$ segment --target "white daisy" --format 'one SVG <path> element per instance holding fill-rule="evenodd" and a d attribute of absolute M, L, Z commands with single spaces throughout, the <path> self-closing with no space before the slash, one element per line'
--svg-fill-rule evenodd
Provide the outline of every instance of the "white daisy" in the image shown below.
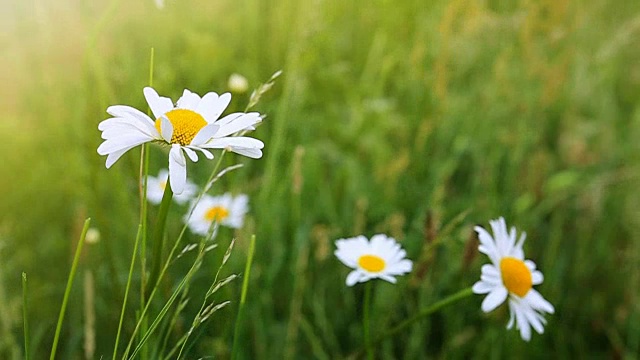
<path fill-rule="evenodd" d="M 147 200 L 154 204 L 159 204 L 162 200 L 169 176 L 168 170 L 162 168 L 159 172 L 157 177 L 147 176 Z M 184 204 L 192 199 L 197 194 L 198 190 L 197 186 L 188 180 L 187 179 L 184 189 L 182 193 L 174 195 L 173 198 L 178 204 Z"/>
<path fill-rule="evenodd" d="M 365 282 L 371 279 L 378 278 L 385 280 L 392 283 L 396 283 L 395 276 L 402 275 L 411 271 L 412 267 L 412 261 L 405 259 L 406 253 L 394 239 L 383 234 L 377 234 L 372 237 L 370 242 L 365 236 L 359 236 L 352 238 L 344 239 L 340 239 L 336 241 L 337 250 L 335 252 L 336 257 L 347 266 L 355 269 L 346 277 L 346 282 L 347 286 L 352 286 L 359 282 Z"/>
<path fill-rule="evenodd" d="M 102 132 L 102 138 L 106 140 L 97 149 L 99 155 L 107 155 L 106 167 L 110 168 L 125 152 L 141 144 L 153 141 L 171 146 L 169 157 L 169 182 L 174 194 L 182 194 L 186 181 L 186 164 L 185 153 L 194 163 L 199 159 L 196 151 L 200 151 L 209 159 L 213 159 L 213 154 L 207 149 L 226 149 L 251 158 L 261 158 L 264 145 L 260 140 L 248 137 L 229 136 L 244 130 L 252 130 L 254 125 L 261 121 L 260 113 L 234 113 L 218 119 L 231 100 L 231 95 L 227 93 L 220 95 L 214 92 L 209 92 L 202 97 L 185 89 L 175 106 L 169 98 L 159 96 L 153 88 L 147 86 L 143 92 L 156 121 L 134 108 L 122 105 L 110 106 L 106 111 L 114 117 L 103 121 L 97 126 Z"/>
<path fill-rule="evenodd" d="M 245 215 L 248 211 L 248 196 L 244 194 L 233 196 L 228 192 L 223 195 L 214 197 L 215 196 L 204 195 L 194 207 L 190 219 L 188 213 L 184 218 L 192 232 L 202 235 L 207 235 L 210 227 L 214 221 L 224 226 L 232 228 L 238 228 L 242 227 Z"/>
<path fill-rule="evenodd" d="M 501 217 L 497 220 L 490 221 L 493 233 L 493 237 L 482 227 L 476 226 L 474 230 L 478 233 L 480 242 L 479 251 L 487 255 L 493 264 L 484 264 L 481 269 L 481 280 L 473 284 L 473 292 L 477 294 L 488 294 L 483 301 L 481 307 L 484 312 L 490 312 L 508 299 L 510 318 L 507 328 L 512 328 L 515 323 L 523 340 L 529 341 L 531 337 L 531 326 L 540 334 L 544 333 L 545 313 L 554 314 L 554 307 L 531 286 L 543 283 L 543 274 L 537 270 L 534 261 L 524 259 L 523 244 L 527 235 L 523 232 L 516 243 L 516 230 L 513 226 L 508 233 L 505 219 Z"/>

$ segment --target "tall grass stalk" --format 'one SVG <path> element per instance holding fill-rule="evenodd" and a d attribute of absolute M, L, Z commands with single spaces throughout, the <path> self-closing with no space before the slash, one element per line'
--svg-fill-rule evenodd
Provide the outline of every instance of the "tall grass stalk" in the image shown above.
<path fill-rule="evenodd" d="M 243 281 L 239 307 L 234 328 L 233 342 L 232 346 L 231 359 L 238 359 L 238 345 L 240 334 L 240 325 L 242 321 L 244 314 L 244 307 L 246 300 L 246 296 L 248 291 L 248 287 L 251 267 L 252 265 L 255 248 L 256 237 L 254 233 L 251 238 L 247 260 L 245 267 L 244 277 Z"/>
<path fill-rule="evenodd" d="M 120 317 L 118 327 L 116 338 L 114 346 L 112 359 L 115 360 L 116 359 L 121 332 L 127 301 L 132 278 L 133 270 L 135 264 L 135 260 L 137 256 L 137 251 L 141 236 L 142 230 L 142 225 L 139 225 L 130 264 L 129 272 L 125 289 L 124 299 L 123 299 Z"/>
<path fill-rule="evenodd" d="M 23 305 L 23 320 L 24 342 L 24 350 L 25 360 L 30 360 L 29 345 L 29 334 L 28 311 L 28 302 L 27 279 L 27 275 L 24 271 L 22 274 Z"/>
<path fill-rule="evenodd" d="M 228 260 L 235 243 L 235 239 L 232 240 L 223 257 L 221 264 L 218 269 L 211 285 L 207 292 L 199 310 L 193 321 L 191 326 L 186 335 L 181 341 L 180 349 L 178 353 L 177 359 L 181 358 L 187 342 L 193 331 L 216 311 L 223 306 L 225 306 L 225 303 L 218 304 L 219 306 L 215 306 L 211 303 L 207 308 L 207 300 L 218 290 L 223 286 L 235 279 L 238 275 L 233 274 L 218 282 L 218 279 L 222 269 Z M 217 233 L 217 226 L 215 226 L 212 232 L 210 230 L 209 239 Z M 218 225 L 215 222 L 211 225 Z"/>
<path fill-rule="evenodd" d="M 197 258 L 187 273 L 180 282 L 175 289 L 156 317 L 150 325 L 148 330 L 142 337 L 129 358 L 132 359 L 139 353 L 146 342 L 158 326 L 173 304 L 175 300 L 185 286 L 190 282 L 192 277 L 202 264 L 202 258 L 205 253 L 205 243 L 201 241 Z M 132 344 L 134 337 L 133 337 L 129 344 L 125 353 L 125 358 Z M 153 288 L 152 294 L 156 292 L 157 286 Z M 141 320 L 146 315 L 145 313 L 141 314 Z M 146 311 L 148 308 L 148 303 L 145 309 Z"/>
<path fill-rule="evenodd" d="M 188 226 L 188 221 L 185 222 L 180 233 L 176 239 L 173 246 L 168 255 L 163 267 L 159 274 L 155 283 L 149 282 L 149 284 L 154 284 L 148 297 L 147 298 L 147 302 L 140 313 L 140 317 L 132 334 L 128 345 L 122 358 L 127 358 L 129 351 L 138 332 L 143 327 L 143 323 L 149 308 L 149 306 L 156 293 L 158 288 L 157 284 L 161 281 L 169 266 L 170 265 L 176 250 L 185 233 Z M 238 168 L 238 166 L 225 169 L 218 174 L 217 172 L 221 164 L 223 158 L 227 150 L 223 150 L 213 170 L 210 175 L 206 185 L 194 201 L 194 203 L 199 202 L 204 195 L 210 188 L 215 181 L 224 173 L 231 170 L 231 168 Z M 187 218 L 191 218 L 195 207 L 192 207 Z M 167 311 L 161 312 L 163 318 Z M 164 189 L 169 188 L 171 187 L 169 185 Z M 149 333 L 146 330 L 145 333 Z M 146 337 L 142 337 L 146 340 Z"/>
<path fill-rule="evenodd" d="M 363 311 L 363 331 L 364 335 L 365 347 L 367 351 L 367 356 L 368 360 L 373 360 L 375 356 L 373 348 L 371 341 L 370 328 L 370 313 L 372 293 L 372 282 L 368 281 L 365 285 L 365 289 Z"/>
<path fill-rule="evenodd" d="M 85 221 L 83 229 L 77 246 L 68 280 L 65 291 L 61 308 L 57 324 L 54 338 L 50 355 L 50 360 L 55 359 L 55 356 L 62 326 L 64 319 L 69 296 L 75 275 L 85 239 L 87 231 L 89 227 L 91 219 L 87 218 Z"/>
<path fill-rule="evenodd" d="M 141 211 L 140 216 L 141 232 L 142 240 L 141 238 L 140 265 L 141 269 L 140 274 L 140 306 L 139 311 L 141 312 L 145 305 L 145 291 L 147 284 L 146 278 L 147 230 L 148 221 L 147 216 L 148 204 L 147 197 L 149 166 L 149 143 L 144 143 L 141 149 L 140 168 L 140 207 Z M 153 87 L 154 59 L 155 59 L 155 48 L 151 47 L 150 51 L 148 83 L 150 87 Z M 142 359 L 148 359 L 148 354 L 146 348 L 142 355 Z M 143 319 L 142 328 L 145 332 L 147 324 L 146 319 Z M 146 115 L 151 116 L 151 110 L 148 106 Z"/>
<path fill-rule="evenodd" d="M 165 188 L 156 221 L 152 237 L 153 246 L 152 269 L 148 281 L 147 288 L 151 287 L 156 287 L 160 279 L 158 277 L 162 264 L 163 255 L 162 255 L 164 244 L 166 220 L 173 195 L 174 194 L 169 183 Z"/>

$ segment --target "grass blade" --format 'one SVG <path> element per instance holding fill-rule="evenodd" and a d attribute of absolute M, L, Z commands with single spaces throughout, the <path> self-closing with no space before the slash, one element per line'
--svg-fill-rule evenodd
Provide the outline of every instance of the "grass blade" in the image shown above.
<path fill-rule="evenodd" d="M 87 218 L 85 221 L 83 229 L 76 250 L 70 273 L 66 287 L 60 312 L 57 324 L 53 343 L 50 355 L 50 360 L 54 360 L 60 335 L 62 324 L 63 323 L 69 296 L 77 268 L 77 267 L 82 250 L 85 238 L 91 219 Z"/>

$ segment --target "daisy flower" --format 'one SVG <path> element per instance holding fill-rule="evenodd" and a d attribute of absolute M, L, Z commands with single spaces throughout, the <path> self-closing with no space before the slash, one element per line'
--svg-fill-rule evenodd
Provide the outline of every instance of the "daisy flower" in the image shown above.
<path fill-rule="evenodd" d="M 209 92 L 202 97 L 185 89 L 175 106 L 169 98 L 159 96 L 153 88 L 147 87 L 142 91 L 154 116 L 155 120 L 135 108 L 122 105 L 110 106 L 106 111 L 113 117 L 103 121 L 97 126 L 102 132 L 102 137 L 105 141 L 98 147 L 97 152 L 101 155 L 107 155 L 106 167 L 110 168 L 125 152 L 139 145 L 149 142 L 155 142 L 170 146 L 169 159 L 169 183 L 174 194 L 181 194 L 184 190 L 186 182 L 186 156 L 195 163 L 199 159 L 196 151 L 200 151 L 207 159 L 213 159 L 213 155 L 208 149 L 226 149 L 251 158 L 261 158 L 264 145 L 260 140 L 241 136 L 229 136 L 244 130 L 253 130 L 255 125 L 261 121 L 260 113 L 234 113 L 218 119 L 231 100 L 231 95 L 227 93 L 220 95 L 214 92 Z"/>
<path fill-rule="evenodd" d="M 147 200 L 153 204 L 159 204 L 161 201 L 168 181 L 169 175 L 168 170 L 162 168 L 159 172 L 157 177 L 147 176 Z M 178 204 L 185 204 L 195 196 L 198 190 L 197 186 L 188 180 L 187 179 L 183 192 L 180 194 L 174 195 L 173 198 Z"/>
<path fill-rule="evenodd" d="M 200 235 L 207 235 L 210 227 L 213 222 L 232 228 L 238 228 L 242 227 L 245 214 L 248 212 L 248 195 L 242 194 L 234 197 L 229 192 L 221 196 L 216 196 L 204 195 L 194 207 L 190 218 L 188 213 L 185 217 L 184 220 L 193 232 Z"/>
<path fill-rule="evenodd" d="M 395 276 L 402 275 L 411 271 L 412 267 L 412 262 L 405 258 L 406 253 L 394 239 L 383 234 L 377 234 L 372 237 L 370 242 L 366 237 L 361 235 L 353 238 L 341 239 L 336 241 L 337 250 L 335 252 L 336 257 L 343 263 L 354 270 L 346 277 L 346 286 L 352 286 L 359 282 L 365 282 L 371 279 L 378 278 L 385 280 L 392 283 L 396 283 Z"/>
<path fill-rule="evenodd" d="M 516 230 L 513 226 L 508 233 L 505 219 L 501 217 L 497 220 L 490 221 L 493 233 L 493 237 L 482 227 L 476 226 L 474 230 L 478 233 L 480 242 L 479 251 L 487 255 L 492 263 L 483 265 L 481 269 L 481 279 L 473 285 L 472 289 L 475 294 L 488 294 L 482 302 L 481 309 L 486 313 L 492 311 L 507 299 L 510 312 L 510 318 L 507 328 L 512 328 L 515 323 L 523 340 L 529 341 L 531 337 L 531 327 L 540 334 L 544 333 L 545 313 L 554 314 L 554 307 L 546 300 L 531 286 L 543 283 L 543 274 L 537 270 L 534 261 L 524 259 L 523 244 L 527 235 L 523 232 L 516 243 Z"/>

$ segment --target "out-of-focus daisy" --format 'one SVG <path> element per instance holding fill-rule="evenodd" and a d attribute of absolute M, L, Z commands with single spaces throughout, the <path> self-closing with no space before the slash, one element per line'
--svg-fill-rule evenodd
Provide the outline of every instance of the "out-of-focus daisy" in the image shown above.
<path fill-rule="evenodd" d="M 214 92 L 209 92 L 202 97 L 185 89 L 175 106 L 169 98 L 159 96 L 153 88 L 145 87 L 143 93 L 154 115 L 155 121 L 142 112 L 134 108 L 122 105 L 110 106 L 106 111 L 114 117 L 101 122 L 97 128 L 102 131 L 102 138 L 106 140 L 97 149 L 99 155 L 107 155 L 106 168 L 110 167 L 126 152 L 132 148 L 147 142 L 156 142 L 170 146 L 169 161 L 169 180 L 171 188 L 175 194 L 183 193 L 186 181 L 186 162 L 185 153 L 194 163 L 199 159 L 196 151 L 200 151 L 209 159 L 213 159 L 213 154 L 207 149 L 226 149 L 248 157 L 261 158 L 264 145 L 260 140 L 241 136 L 229 136 L 244 130 L 252 130 L 253 126 L 261 121 L 260 113 L 234 113 L 218 119 L 231 100 L 231 95 L 227 93 L 220 95 Z"/>
<path fill-rule="evenodd" d="M 230 75 L 228 82 L 228 87 L 231 92 L 238 94 L 242 94 L 248 90 L 249 86 L 248 80 L 242 75 L 235 73 Z"/>
<path fill-rule="evenodd" d="M 484 264 L 481 269 L 481 280 L 473 284 L 473 292 L 477 294 L 488 294 L 483 301 L 481 307 L 484 312 L 489 312 L 493 310 L 507 299 L 510 312 L 510 320 L 507 326 L 509 330 L 515 323 L 520 332 L 521 338 L 528 342 L 531 337 L 531 327 L 541 335 L 544 331 L 544 326 L 547 322 L 544 318 L 545 313 L 554 313 L 554 307 L 531 286 L 543 283 L 543 274 L 537 270 L 534 261 L 524 259 L 523 244 L 527 235 L 523 232 L 516 242 L 516 230 L 513 226 L 508 233 L 505 219 L 501 217 L 497 220 L 490 221 L 493 233 L 493 237 L 482 227 L 476 226 L 474 230 L 478 233 L 480 241 L 479 251 L 487 255 L 493 264 Z"/>
<path fill-rule="evenodd" d="M 147 197 L 148 201 L 154 204 L 159 204 L 161 201 L 168 182 L 169 174 L 168 170 L 162 168 L 159 172 L 157 177 L 149 176 L 147 178 Z M 182 193 L 174 195 L 173 198 L 178 204 L 183 204 L 191 200 L 196 195 L 198 190 L 197 186 L 188 180 L 187 179 L 184 189 Z"/>
<path fill-rule="evenodd" d="M 383 234 L 377 234 L 372 237 L 370 242 L 366 237 L 361 235 L 353 238 L 341 239 L 336 241 L 337 250 L 335 252 L 336 257 L 347 266 L 355 269 L 346 277 L 346 285 L 352 286 L 359 282 L 365 282 L 371 279 L 378 278 L 385 280 L 392 283 L 396 283 L 395 276 L 402 275 L 411 271 L 412 267 L 412 262 L 406 258 L 406 253 L 394 239 Z"/>
<path fill-rule="evenodd" d="M 187 213 L 184 219 L 187 223 L 192 232 L 202 235 L 207 235 L 211 224 L 215 222 L 231 228 L 238 228 L 242 227 L 245 215 L 248 211 L 248 196 L 244 194 L 233 196 L 228 192 L 223 195 L 217 196 L 204 195 L 194 207 L 190 219 Z"/>

